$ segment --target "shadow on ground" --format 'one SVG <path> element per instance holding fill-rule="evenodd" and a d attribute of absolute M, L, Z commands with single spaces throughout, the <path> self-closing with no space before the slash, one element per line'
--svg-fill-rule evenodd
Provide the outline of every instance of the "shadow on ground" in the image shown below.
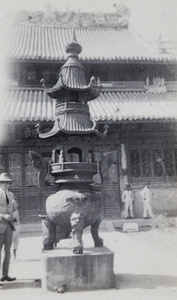
<path fill-rule="evenodd" d="M 177 285 L 177 277 L 170 276 L 154 275 L 145 275 L 125 274 L 115 274 L 115 288 L 122 289 L 133 289 L 137 288 L 146 289 L 153 289 L 164 286 L 167 287 L 176 287 Z"/>

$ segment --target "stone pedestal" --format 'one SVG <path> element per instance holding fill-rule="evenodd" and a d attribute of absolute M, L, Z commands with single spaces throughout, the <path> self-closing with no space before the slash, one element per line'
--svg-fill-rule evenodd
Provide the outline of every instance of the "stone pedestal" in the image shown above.
<path fill-rule="evenodd" d="M 123 226 L 123 232 L 138 232 L 139 231 L 138 224 L 137 223 L 127 222 L 129 223 L 124 223 Z"/>
<path fill-rule="evenodd" d="M 72 254 L 72 248 L 65 248 L 56 248 L 56 249 L 43 252 L 41 261 L 42 263 L 42 289 L 50 291 L 61 291 L 63 288 L 66 292 L 69 291 L 77 291 L 114 288 L 114 276 L 113 267 L 114 257 L 114 253 L 105 247 L 97 248 L 84 248 L 84 254 Z"/>

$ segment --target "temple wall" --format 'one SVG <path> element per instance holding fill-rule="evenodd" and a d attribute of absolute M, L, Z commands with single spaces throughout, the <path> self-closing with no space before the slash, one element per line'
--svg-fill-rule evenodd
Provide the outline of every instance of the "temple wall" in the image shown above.
<path fill-rule="evenodd" d="M 129 128 L 124 125 L 122 129 L 116 131 L 116 127 L 114 124 L 110 130 L 108 136 L 104 141 L 103 150 L 109 147 L 108 145 L 113 148 L 113 146 L 117 147 L 119 163 L 118 165 L 119 169 L 119 196 L 120 208 L 122 212 L 122 194 L 127 182 L 131 184 L 133 192 L 135 197 L 134 210 L 136 218 L 142 218 L 143 214 L 143 205 L 140 192 L 143 187 L 145 182 L 150 182 L 150 187 L 152 191 L 152 207 L 154 214 L 166 214 L 170 216 L 173 216 L 177 214 L 177 132 L 173 126 L 175 124 L 169 124 L 166 127 L 165 123 L 161 124 L 157 123 L 157 124 L 144 124 L 139 125 L 135 124 L 129 124 Z M 165 169 L 163 170 L 162 165 L 158 163 L 152 155 L 156 152 L 161 154 L 164 161 L 164 165 Z M 132 164 L 131 157 L 131 152 L 134 152 L 139 154 L 139 160 Z M 148 157 L 142 158 L 143 151 L 146 151 L 150 158 L 149 163 L 146 158 Z M 118 145 L 114 145 L 116 141 Z M 139 170 L 140 174 L 136 174 Z M 123 148 L 124 153 L 121 152 Z M 119 215 L 123 216 L 122 213 Z"/>
<path fill-rule="evenodd" d="M 137 218 L 142 217 L 143 207 L 140 192 L 145 181 L 148 180 L 153 193 L 152 200 L 152 207 L 155 214 L 167 213 L 169 215 L 177 215 L 177 131 L 172 127 L 176 124 L 168 123 L 166 128 L 164 124 L 114 124 L 110 125 L 108 133 L 106 137 L 102 139 L 96 139 L 93 144 L 95 153 L 95 159 L 98 163 L 106 156 L 105 160 L 106 166 L 104 170 L 104 181 L 101 194 L 103 201 L 103 216 L 110 218 L 121 218 L 122 206 L 122 193 L 127 182 L 131 183 L 135 198 L 134 211 Z M 29 150 L 35 151 L 41 154 L 47 162 L 51 161 L 52 149 L 52 144 L 56 142 L 54 139 L 47 142 L 38 138 L 35 133 L 35 124 L 18 124 L 18 126 L 10 127 L 10 132 L 6 136 L 6 141 L 0 146 L 0 166 L 1 172 L 7 171 L 14 179 L 11 189 L 18 199 L 20 212 L 22 218 L 30 220 L 37 219 L 37 215 L 45 210 L 45 202 L 48 195 L 55 192 L 55 188 L 53 184 L 51 175 L 47 174 L 44 188 L 40 188 L 37 181 L 38 173 L 29 160 Z M 168 160 L 167 168 L 167 172 L 171 171 L 173 176 L 166 176 L 166 174 L 161 174 L 156 177 L 154 176 L 153 149 L 160 149 L 163 155 L 164 148 L 168 150 L 166 154 L 171 153 Z M 141 162 L 136 163 L 132 163 L 130 154 L 132 150 L 139 153 Z M 142 160 L 142 154 L 145 149 L 151 154 L 151 163 Z M 150 172 L 149 165 L 152 170 L 151 177 L 142 177 L 144 167 L 146 172 Z M 93 177 L 99 185 L 101 182 L 101 177 L 99 173 Z M 158 167 L 155 172 L 159 172 Z M 137 174 L 140 168 L 140 174 Z"/>
<path fill-rule="evenodd" d="M 156 215 L 162 214 L 166 214 L 168 216 L 176 216 L 177 214 L 177 187 L 173 187 L 166 186 L 162 187 L 154 187 L 150 188 L 152 193 L 151 204 L 153 213 Z M 140 196 L 141 189 L 137 188 L 133 188 L 134 197 L 135 199 L 134 204 L 134 208 L 135 218 L 142 218 L 143 214 L 143 205 L 141 195 Z"/>

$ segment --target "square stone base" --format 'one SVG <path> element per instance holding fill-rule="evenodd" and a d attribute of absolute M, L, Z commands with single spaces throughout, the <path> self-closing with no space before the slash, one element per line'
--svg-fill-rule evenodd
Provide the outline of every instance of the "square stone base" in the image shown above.
<path fill-rule="evenodd" d="M 114 257 L 114 253 L 105 247 L 98 248 L 84 248 L 84 254 L 73 254 L 71 248 L 58 248 L 51 250 L 43 252 L 41 261 L 42 263 L 42 288 L 45 290 L 54 291 L 58 291 L 64 287 L 64 291 L 78 291 L 85 290 L 106 289 L 114 287 L 114 274 L 113 269 Z"/>
<path fill-rule="evenodd" d="M 130 223 L 124 223 L 123 226 L 123 232 L 138 232 L 139 231 L 138 224 L 136 223 L 132 223 L 128 222 Z"/>

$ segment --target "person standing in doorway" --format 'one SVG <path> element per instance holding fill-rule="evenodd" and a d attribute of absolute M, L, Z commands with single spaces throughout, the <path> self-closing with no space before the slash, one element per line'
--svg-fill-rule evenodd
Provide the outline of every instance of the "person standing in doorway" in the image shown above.
<path fill-rule="evenodd" d="M 148 218 L 152 218 L 153 216 L 151 205 L 151 194 L 149 186 L 149 181 L 148 184 L 147 182 L 141 192 L 141 195 L 143 203 L 143 218 L 147 219 Z"/>
<path fill-rule="evenodd" d="M 1 261 L 1 254 L 3 246 L 4 246 L 4 258 L 2 264 L 2 276 L 1 281 L 13 281 L 17 278 L 9 277 L 8 272 L 9 274 L 9 269 L 11 250 L 12 241 L 13 237 L 13 233 L 15 229 L 13 222 L 14 220 L 14 213 L 16 210 L 14 207 L 13 202 L 15 199 L 14 194 L 8 191 L 9 187 L 9 186 L 12 181 L 8 176 L 7 173 L 4 173 L 0 174 L 0 263 Z"/>
<path fill-rule="evenodd" d="M 125 203 L 125 219 L 132 218 L 134 218 L 133 205 L 134 200 L 133 193 L 131 189 L 130 184 L 127 184 L 125 189 L 122 195 L 122 202 Z M 129 215 L 130 213 L 130 217 Z"/>

